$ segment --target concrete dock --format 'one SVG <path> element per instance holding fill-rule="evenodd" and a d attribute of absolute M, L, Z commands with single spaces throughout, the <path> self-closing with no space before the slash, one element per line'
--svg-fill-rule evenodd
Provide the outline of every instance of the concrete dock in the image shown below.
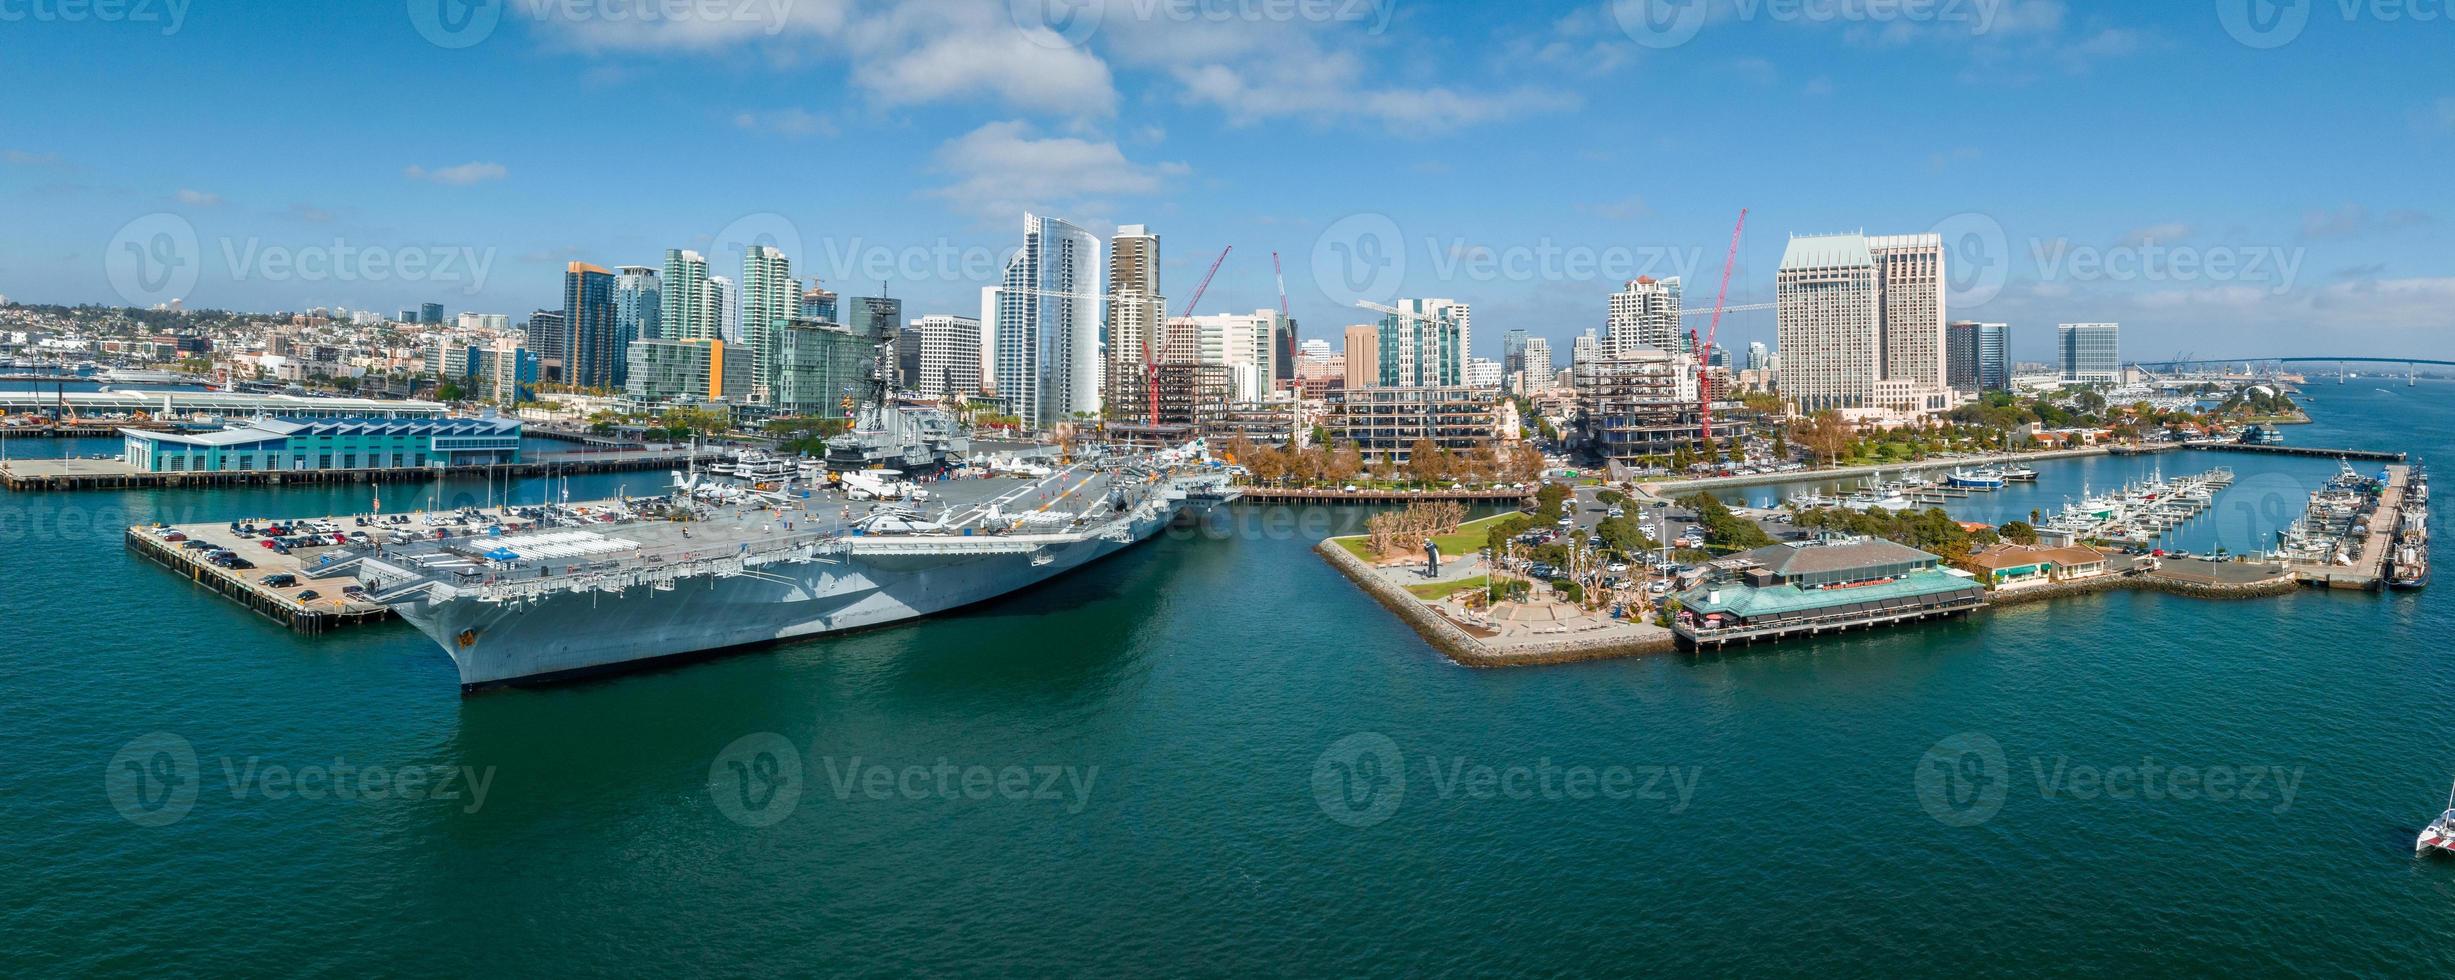
<path fill-rule="evenodd" d="M 2394 531 L 2401 526 L 2403 508 L 2410 485 L 2411 470 L 2408 465 L 2386 466 L 2388 481 L 2368 522 L 2368 533 L 2362 538 L 2358 555 L 2352 566 L 2319 563 L 2295 562 L 2288 565 L 2299 582 L 2335 589 L 2375 591 L 2383 587 L 2393 547 Z"/>

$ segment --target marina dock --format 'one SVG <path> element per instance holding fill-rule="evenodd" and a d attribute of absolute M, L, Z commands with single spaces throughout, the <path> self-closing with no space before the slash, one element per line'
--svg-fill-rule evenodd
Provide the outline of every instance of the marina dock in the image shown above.
<path fill-rule="evenodd" d="M 2409 455 L 2405 452 L 2304 447 L 2269 444 L 2254 444 L 2226 441 L 2188 443 L 2191 449 L 2231 452 L 2237 452 L 2379 462 L 2403 463 Z"/>
<path fill-rule="evenodd" d="M 1513 489 L 1470 489 L 1425 491 L 1309 489 L 1279 489 L 1243 485 L 1238 488 L 1245 500 L 1267 503 L 1397 503 L 1432 500 L 1518 504 L 1531 499 L 1532 492 Z"/>
<path fill-rule="evenodd" d="M 2396 529 L 2400 526 L 2412 476 L 2408 465 L 2391 465 L 2385 468 L 2386 480 L 2371 506 L 2346 509 L 2334 502 L 2342 494 L 2333 486 L 2314 493 L 2309 509 L 2283 542 L 2289 568 L 2299 582 L 2328 588 L 2373 591 L 2384 587 Z"/>

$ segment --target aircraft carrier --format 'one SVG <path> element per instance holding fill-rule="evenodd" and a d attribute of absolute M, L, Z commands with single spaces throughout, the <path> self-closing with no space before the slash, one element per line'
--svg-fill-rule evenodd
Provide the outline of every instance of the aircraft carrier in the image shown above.
<path fill-rule="evenodd" d="M 566 679 L 675 657 L 889 624 L 981 602 L 1052 578 L 1148 539 L 1176 519 L 1232 498 L 1236 493 L 1196 446 L 1108 458 L 1008 474 L 926 481 L 897 500 L 851 499 L 871 495 L 841 488 L 802 495 L 680 480 L 670 496 L 586 509 L 563 507 L 529 527 L 465 537 L 382 543 L 361 555 L 356 572 L 365 590 L 434 640 L 457 666 L 463 693 L 497 685 Z"/>

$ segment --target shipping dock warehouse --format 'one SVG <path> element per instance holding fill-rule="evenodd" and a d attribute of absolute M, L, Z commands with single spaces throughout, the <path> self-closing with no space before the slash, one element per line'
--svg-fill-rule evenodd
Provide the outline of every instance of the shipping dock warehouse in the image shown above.
<path fill-rule="evenodd" d="M 456 467 L 520 462 L 522 426 L 517 420 L 493 418 L 374 418 L 370 419 L 254 420 L 228 429 L 196 433 L 177 433 L 124 429 L 122 462 L 144 473 L 193 473 L 375 469 L 441 466 Z"/>
<path fill-rule="evenodd" d="M 1941 567 L 1941 557 L 1885 540 L 1834 537 L 1807 544 L 1767 546 L 1712 563 L 1705 583 L 1683 594 L 1673 629 L 1680 641 L 1694 649 L 1784 639 L 1965 613 L 1986 605 L 1985 588 L 1970 575 Z"/>

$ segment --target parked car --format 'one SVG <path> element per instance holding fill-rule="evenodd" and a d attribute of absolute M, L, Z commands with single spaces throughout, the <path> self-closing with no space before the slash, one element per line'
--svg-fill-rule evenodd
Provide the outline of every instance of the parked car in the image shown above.
<path fill-rule="evenodd" d="M 277 572 L 265 576 L 261 579 L 261 583 L 269 587 L 284 588 L 295 585 L 297 581 L 296 576 L 290 573 Z"/>
<path fill-rule="evenodd" d="M 310 589 L 299 593 L 297 597 L 301 602 L 311 602 L 323 598 L 316 590 Z"/>

